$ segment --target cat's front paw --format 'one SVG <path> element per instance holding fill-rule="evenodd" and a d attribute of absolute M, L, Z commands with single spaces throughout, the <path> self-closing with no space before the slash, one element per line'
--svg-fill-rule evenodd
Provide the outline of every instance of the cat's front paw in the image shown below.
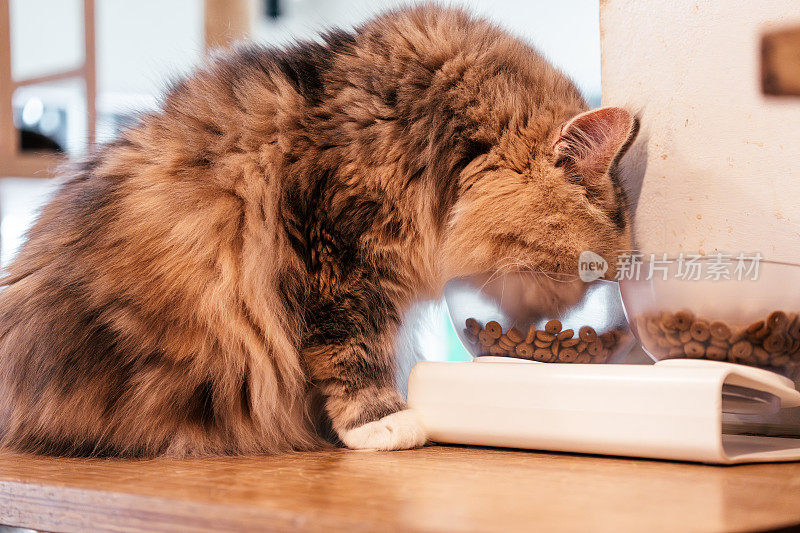
<path fill-rule="evenodd" d="M 343 432 L 340 436 L 343 443 L 351 449 L 372 450 L 395 450 L 416 448 L 424 445 L 427 440 L 426 433 L 415 413 L 407 409 L 386 416 L 380 419 Z"/>

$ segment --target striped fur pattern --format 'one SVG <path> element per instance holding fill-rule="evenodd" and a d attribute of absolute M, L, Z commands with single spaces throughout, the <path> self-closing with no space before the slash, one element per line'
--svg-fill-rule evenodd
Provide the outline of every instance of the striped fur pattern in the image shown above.
<path fill-rule="evenodd" d="M 0 441 L 5 448 L 37 453 L 84 456 L 178 456 L 224 454 L 270 454 L 342 444 L 357 448 L 396 449 L 421 445 L 426 437 L 395 388 L 393 343 L 404 313 L 414 302 L 439 296 L 447 278 L 492 269 L 524 267 L 574 273 L 580 251 L 589 248 L 609 259 L 629 246 L 630 232 L 623 194 L 610 164 L 587 171 L 577 155 L 605 149 L 603 161 L 616 162 L 635 131 L 635 119 L 621 109 L 594 122 L 609 135 L 577 134 L 582 148 L 559 158 L 558 142 L 570 142 L 562 127 L 588 108 L 573 84 L 532 49 L 495 26 L 461 11 L 424 5 L 385 14 L 350 32 L 333 31 L 318 41 L 276 50 L 250 45 L 219 56 L 166 93 L 162 107 L 65 173 L 65 184 L 41 214 L 5 278 L 0 300 Z"/>

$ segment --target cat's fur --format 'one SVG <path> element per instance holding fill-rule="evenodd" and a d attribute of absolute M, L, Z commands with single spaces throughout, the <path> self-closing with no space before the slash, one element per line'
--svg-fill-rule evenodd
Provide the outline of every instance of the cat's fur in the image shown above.
<path fill-rule="evenodd" d="M 29 239 L 9 269 L 0 300 L 0 430 L 5 448 L 66 455 L 251 454 L 313 449 L 325 445 L 325 427 L 349 447 L 393 449 L 422 445 L 426 436 L 394 388 L 392 345 L 403 313 L 417 300 L 438 296 L 449 277 L 510 266 L 575 273 L 578 253 L 589 248 L 614 262 L 615 251 L 629 248 L 630 231 L 624 195 L 612 169 L 636 132 L 636 119 L 619 108 L 590 112 L 575 87 L 530 47 L 490 24 L 457 10 L 423 6 L 386 14 L 349 33 L 338 31 L 325 35 L 321 44 L 305 43 L 283 50 L 248 46 L 219 57 L 168 92 L 161 108 L 77 167 L 29 232 Z"/>

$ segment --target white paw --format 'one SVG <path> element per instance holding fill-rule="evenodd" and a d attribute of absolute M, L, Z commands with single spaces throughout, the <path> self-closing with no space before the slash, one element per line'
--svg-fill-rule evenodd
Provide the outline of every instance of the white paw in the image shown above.
<path fill-rule="evenodd" d="M 372 450 L 394 450 L 415 448 L 424 445 L 427 440 L 427 435 L 415 413 L 410 410 L 404 410 L 386 416 L 378 420 L 344 432 L 340 437 L 344 444 L 351 449 Z"/>

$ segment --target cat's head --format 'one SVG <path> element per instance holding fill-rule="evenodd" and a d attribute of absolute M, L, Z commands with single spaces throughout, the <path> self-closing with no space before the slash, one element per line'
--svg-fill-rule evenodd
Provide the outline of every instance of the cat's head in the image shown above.
<path fill-rule="evenodd" d="M 581 113 L 550 125 L 546 143 L 527 138 L 524 130 L 505 135 L 503 140 L 486 153 L 479 156 L 464 168 L 459 177 L 459 194 L 451 214 L 445 246 L 453 276 L 483 271 L 525 269 L 577 274 L 580 253 L 587 250 L 597 253 L 608 262 L 607 278 L 613 278 L 618 254 L 631 249 L 631 223 L 625 194 L 617 175 L 616 166 L 638 132 L 638 121 L 634 115 L 619 107 L 606 107 Z"/>

